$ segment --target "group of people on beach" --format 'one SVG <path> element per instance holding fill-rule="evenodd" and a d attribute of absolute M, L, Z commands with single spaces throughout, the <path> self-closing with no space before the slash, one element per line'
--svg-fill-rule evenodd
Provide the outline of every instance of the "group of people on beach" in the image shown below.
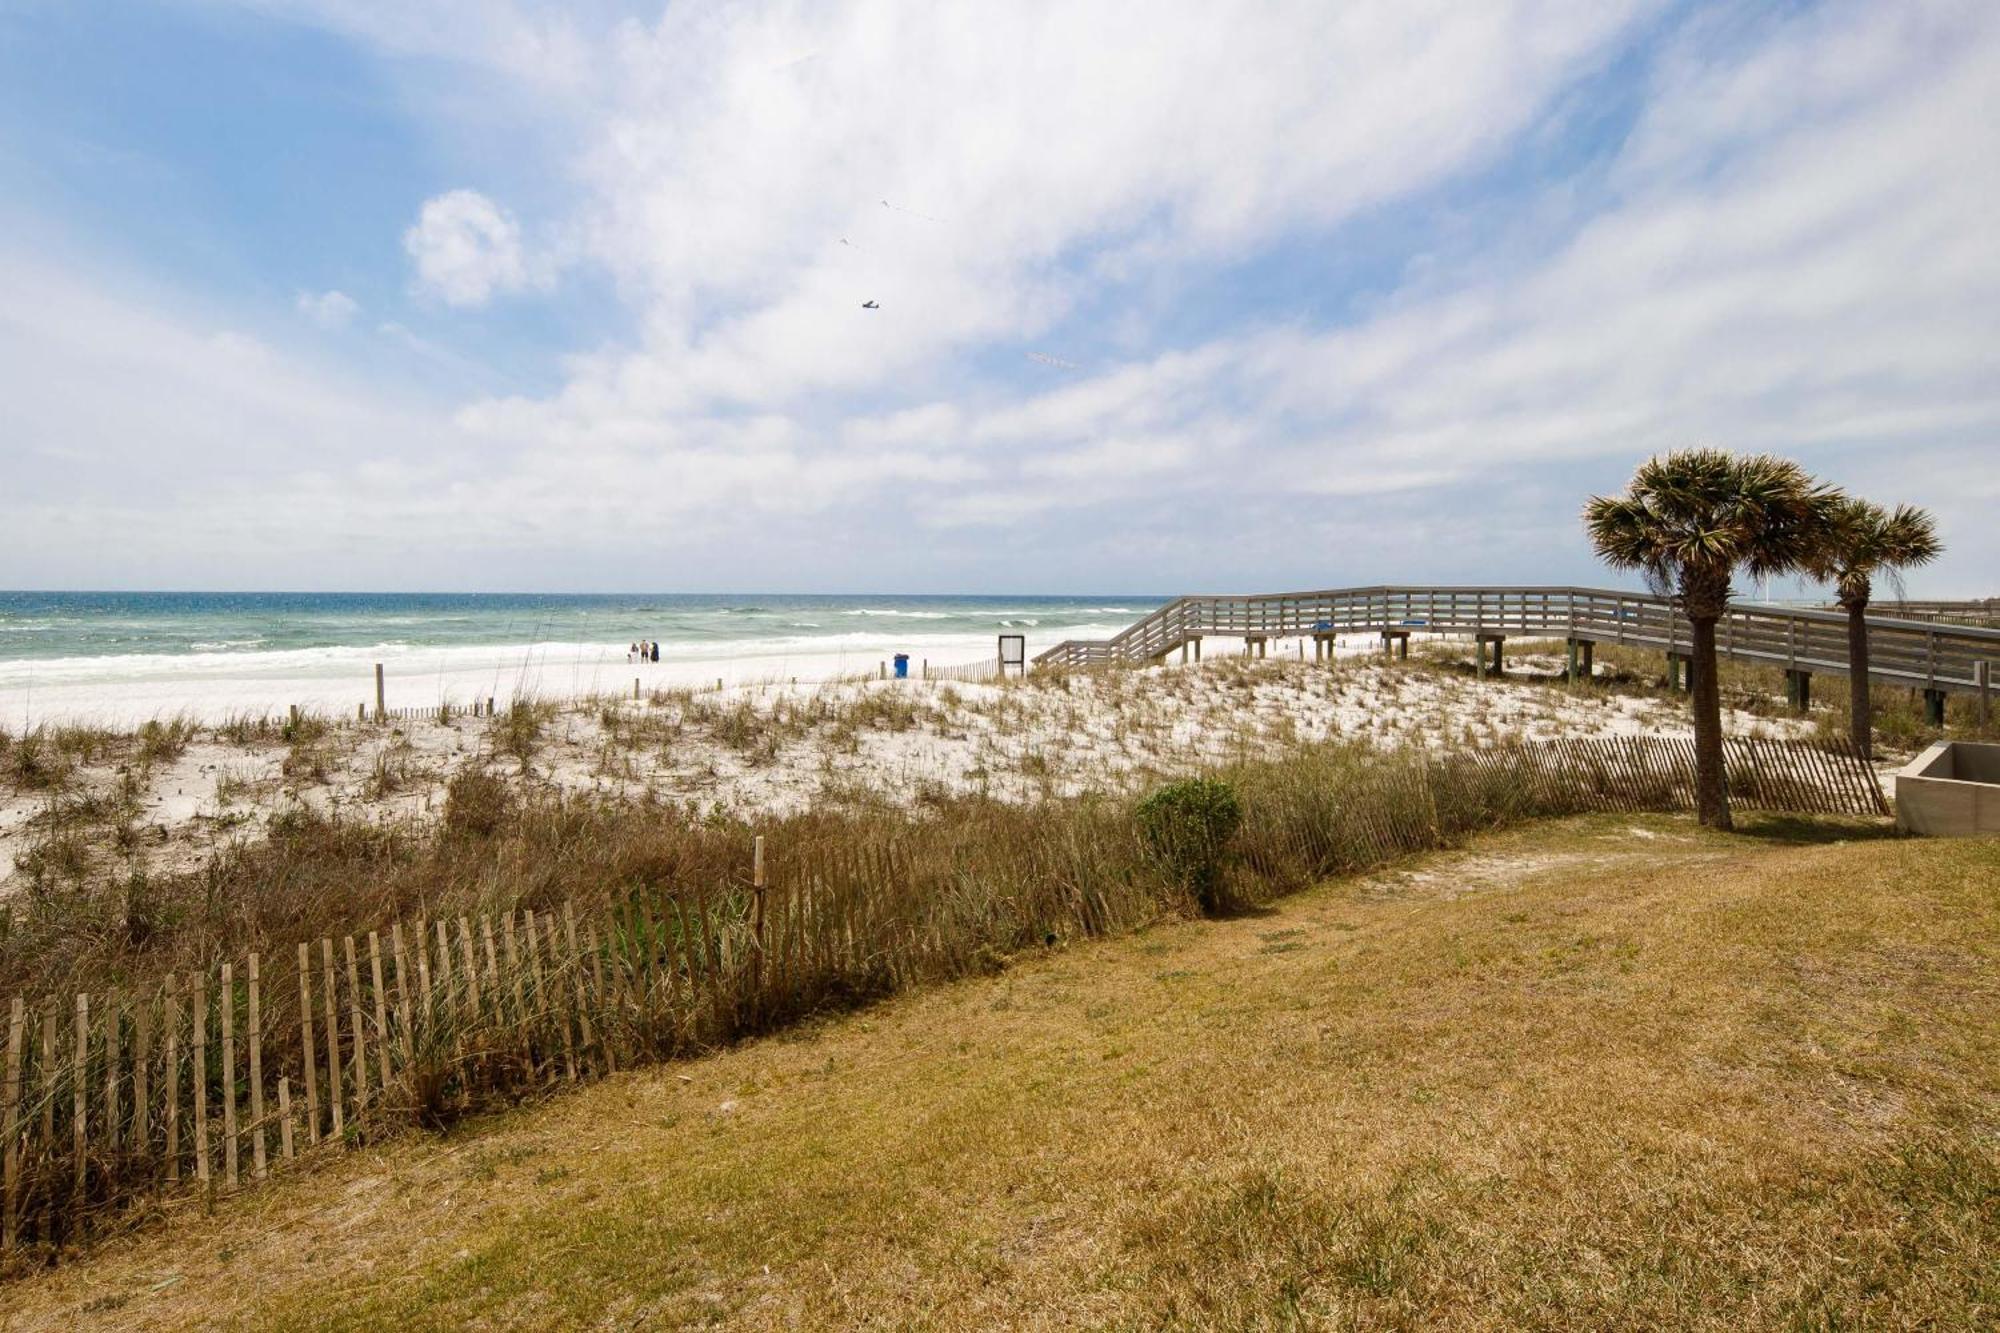
<path fill-rule="evenodd" d="M 655 641 L 638 641 L 631 644 L 628 649 L 628 662 L 635 661 L 644 662 L 649 661 L 657 663 L 660 659 L 660 645 Z"/>

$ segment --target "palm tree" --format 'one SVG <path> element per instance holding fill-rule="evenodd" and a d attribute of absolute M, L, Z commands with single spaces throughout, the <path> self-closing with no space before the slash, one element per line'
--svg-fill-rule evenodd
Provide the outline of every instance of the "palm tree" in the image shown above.
<path fill-rule="evenodd" d="M 1935 561 L 1942 551 L 1932 514 L 1906 504 L 1891 510 L 1860 498 L 1845 498 L 1830 506 L 1821 542 L 1807 565 L 1811 576 L 1834 585 L 1837 602 L 1848 614 L 1849 670 L 1852 739 L 1863 756 L 1872 758 L 1872 720 L 1868 672 L 1870 658 L 1868 628 L 1865 613 L 1871 599 L 1873 578 L 1881 573 L 1896 581 L 1901 570 Z"/>
<path fill-rule="evenodd" d="M 1717 448 L 1694 448 L 1653 457 L 1639 467 L 1623 496 L 1592 498 L 1583 509 L 1585 525 L 1598 556 L 1614 568 L 1640 570 L 1653 590 L 1672 597 L 1691 624 L 1693 668 L 1691 699 L 1695 737 L 1697 814 L 1701 824 L 1725 830 L 1733 827 L 1727 800 L 1716 657 L 1716 625 L 1729 603 L 1732 579 L 1739 570 L 1757 578 L 1802 571 L 1818 549 L 1837 493 L 1812 479 L 1796 463 L 1769 455 L 1738 456 Z"/>

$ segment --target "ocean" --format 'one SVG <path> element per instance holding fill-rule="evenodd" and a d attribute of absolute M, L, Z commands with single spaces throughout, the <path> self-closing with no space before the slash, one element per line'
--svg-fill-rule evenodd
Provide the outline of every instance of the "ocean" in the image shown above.
<path fill-rule="evenodd" d="M 279 712 L 291 705 L 345 713 L 373 700 L 373 664 L 383 663 L 392 709 L 528 694 L 549 698 L 629 689 L 635 677 L 648 685 L 819 679 L 877 669 L 896 652 L 941 666 L 992 658 L 1000 633 L 1025 634 L 1030 654 L 1067 637 L 1107 637 L 1162 603 L 1158 597 L 746 595 L 0 592 L 0 724 L 16 729 L 44 721 L 77 720 L 126 725 L 183 712 L 209 721 L 241 712 Z M 627 649 L 640 638 L 661 644 L 660 663 L 632 664 Z"/>

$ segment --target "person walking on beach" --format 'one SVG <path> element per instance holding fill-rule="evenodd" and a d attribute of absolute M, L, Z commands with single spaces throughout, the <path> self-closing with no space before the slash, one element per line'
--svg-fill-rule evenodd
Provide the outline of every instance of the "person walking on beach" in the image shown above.
<path fill-rule="evenodd" d="M 651 645 L 651 661 L 655 663 L 659 662 L 660 658 L 660 650 L 658 642 L 654 641 Z"/>
<path fill-rule="evenodd" d="M 634 662 L 637 658 L 639 650 L 639 646 L 636 641 L 628 645 L 628 663 Z"/>

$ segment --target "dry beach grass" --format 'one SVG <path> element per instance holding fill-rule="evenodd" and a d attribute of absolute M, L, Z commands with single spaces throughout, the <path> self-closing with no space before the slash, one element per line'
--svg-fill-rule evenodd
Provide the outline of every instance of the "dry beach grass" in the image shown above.
<path fill-rule="evenodd" d="M 273 820 L 304 812 L 378 824 L 435 820 L 455 774 L 490 770 L 527 789 L 641 800 L 751 819 L 865 804 L 919 805 L 934 798 L 978 793 L 1016 802 L 1094 790 L 1124 792 L 1207 765 L 1279 753 L 1293 744 L 1332 740 L 1445 749 L 1512 738 L 1687 733 L 1684 702 L 1652 687 L 1636 669 L 1587 692 L 1553 682 L 1554 659 L 1522 657 L 1509 680 L 1479 680 L 1444 650 L 1405 665 L 1345 658 L 1331 671 L 1293 660 L 1214 659 L 1194 669 L 1151 668 L 1034 676 L 1005 686 L 924 682 L 746 686 L 725 691 L 660 690 L 642 700 L 522 701 L 499 718 L 338 729 L 320 721 L 238 717 L 211 727 L 169 717 L 131 734 L 75 725 L 0 735 L 0 900 L 80 882 L 185 872 L 264 834 Z M 1791 735 L 1802 729 L 1755 687 L 1739 691 L 1731 724 L 1736 731 Z"/>

